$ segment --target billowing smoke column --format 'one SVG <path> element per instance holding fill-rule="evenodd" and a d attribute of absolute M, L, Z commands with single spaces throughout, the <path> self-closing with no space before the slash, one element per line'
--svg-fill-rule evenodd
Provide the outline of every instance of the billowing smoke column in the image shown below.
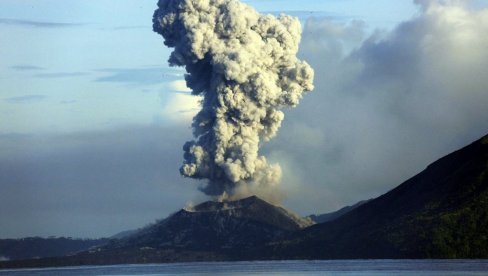
<path fill-rule="evenodd" d="M 153 29 L 165 38 L 164 44 L 175 49 L 169 59 L 170 66 L 184 66 L 187 72 L 185 76 L 187 86 L 192 90 L 192 94 L 203 96 L 201 110 L 193 119 L 192 127 L 195 140 L 184 144 L 184 163 L 180 170 L 182 175 L 198 179 L 208 179 L 208 185 L 201 190 L 209 195 L 224 198 L 237 198 L 255 194 L 273 202 L 280 201 L 281 194 L 277 188 L 281 178 L 280 165 L 268 163 L 265 157 L 258 154 L 260 141 L 267 141 L 276 135 L 284 116 L 280 108 L 297 106 L 304 91 L 311 91 L 313 87 L 313 71 L 307 63 L 296 58 L 301 34 L 301 27 L 298 19 L 285 15 L 277 17 L 260 14 L 252 8 L 236 0 L 160 0 L 153 19 Z"/>

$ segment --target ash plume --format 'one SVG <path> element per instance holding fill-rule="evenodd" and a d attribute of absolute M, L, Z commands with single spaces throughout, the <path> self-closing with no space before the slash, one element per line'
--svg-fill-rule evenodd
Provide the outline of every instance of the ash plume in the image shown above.
<path fill-rule="evenodd" d="M 171 66 L 184 66 L 186 70 L 185 80 L 194 95 L 202 96 L 202 108 L 194 118 L 192 123 L 194 139 L 184 145 L 184 161 L 180 171 L 183 176 L 199 179 L 208 179 L 208 184 L 200 189 L 209 196 L 235 199 L 254 194 L 273 202 L 278 202 L 281 197 L 278 187 L 281 176 L 281 167 L 277 164 L 269 164 L 264 156 L 258 154 L 261 141 L 267 141 L 275 136 L 285 115 L 280 109 L 298 105 L 304 91 L 313 91 L 313 69 L 305 62 L 296 58 L 301 35 L 301 27 L 298 19 L 285 15 L 276 16 L 260 14 L 251 7 L 236 0 L 160 0 L 153 18 L 153 30 L 163 36 L 165 45 L 174 49 L 168 61 Z"/>

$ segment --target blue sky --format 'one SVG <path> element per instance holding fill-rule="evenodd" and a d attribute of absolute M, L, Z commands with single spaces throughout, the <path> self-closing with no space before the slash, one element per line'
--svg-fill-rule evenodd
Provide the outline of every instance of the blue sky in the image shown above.
<path fill-rule="evenodd" d="M 1 0 L 0 5 L 0 211 L 0 238 L 59 235 L 79 237 L 100 237 L 139 227 L 170 214 L 190 202 L 199 202 L 206 199 L 197 189 L 198 182 L 180 177 L 178 169 L 182 161 L 182 144 L 191 138 L 190 123 L 198 107 L 198 99 L 190 96 L 183 80 L 184 69 L 167 67 L 167 60 L 171 51 L 163 45 L 163 39 L 152 31 L 152 17 L 157 1 Z M 434 160 L 486 134 L 488 118 L 485 111 L 488 103 L 486 71 L 488 67 L 487 0 L 468 1 L 404 0 L 329 0 L 247 0 L 257 11 L 275 13 L 286 12 L 300 17 L 304 31 L 299 55 L 316 69 L 315 91 L 306 96 L 298 108 L 285 111 L 286 117 L 278 136 L 262 149 L 271 161 L 279 162 L 284 170 L 283 189 L 287 195 L 283 205 L 303 215 L 331 211 L 355 202 L 380 195 L 418 172 Z"/>
<path fill-rule="evenodd" d="M 182 70 L 168 68 L 166 61 L 171 51 L 163 46 L 161 38 L 152 32 L 151 17 L 156 5 L 154 1 L 6 1 L 0 3 L 0 28 L 2 43 L 2 65 L 0 69 L 2 88 L 0 106 L 2 113 L 0 128 L 1 133 L 39 133 L 83 131 L 94 129 L 102 129 L 130 124 L 148 124 L 167 120 L 163 109 L 172 98 L 171 81 L 181 79 Z M 362 1 L 271 1 L 246 1 L 259 10 L 266 12 L 294 12 L 304 19 L 310 15 L 331 17 L 335 20 L 347 20 L 354 19 L 368 21 L 371 27 L 388 28 L 416 13 L 416 7 L 409 1 L 377 1 L 373 4 L 366 4 Z"/>

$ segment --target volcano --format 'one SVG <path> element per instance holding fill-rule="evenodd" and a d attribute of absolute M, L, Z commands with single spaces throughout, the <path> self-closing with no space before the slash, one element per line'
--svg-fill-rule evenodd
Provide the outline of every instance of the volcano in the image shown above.
<path fill-rule="evenodd" d="M 238 248 L 250 248 L 280 238 L 289 233 L 300 230 L 313 224 L 312 220 L 300 217 L 292 212 L 280 207 L 271 204 L 255 196 L 251 196 L 237 201 L 226 201 L 222 202 L 208 201 L 191 208 L 182 209 L 166 218 L 131 235 L 109 245 L 104 249 L 129 248 L 151 248 L 158 249 L 165 248 L 199 250 L 214 250 Z"/>
<path fill-rule="evenodd" d="M 273 205 L 256 196 L 252 196 L 234 201 L 208 201 L 191 208 L 184 208 L 153 224 L 119 238 L 113 239 L 106 245 L 69 256 L 5 262 L 0 262 L 0 267 L 31 267 L 116 264 L 133 263 L 188 262 L 195 261 L 223 261 L 249 259 L 249 253 L 260 246 L 267 243 L 280 240 L 315 223 L 309 218 L 303 218 L 285 208 Z"/>

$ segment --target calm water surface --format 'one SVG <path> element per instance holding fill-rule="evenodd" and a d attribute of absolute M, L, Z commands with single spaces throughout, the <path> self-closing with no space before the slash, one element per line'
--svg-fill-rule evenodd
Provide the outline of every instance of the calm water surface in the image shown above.
<path fill-rule="evenodd" d="M 303 275 L 488 275 L 488 260 L 335 260 L 331 261 L 275 261 L 241 262 L 195 263 L 128 265 L 104 266 L 91 266 L 56 268 L 0 270 L 0 275 L 62 275 L 183 275 Z"/>

